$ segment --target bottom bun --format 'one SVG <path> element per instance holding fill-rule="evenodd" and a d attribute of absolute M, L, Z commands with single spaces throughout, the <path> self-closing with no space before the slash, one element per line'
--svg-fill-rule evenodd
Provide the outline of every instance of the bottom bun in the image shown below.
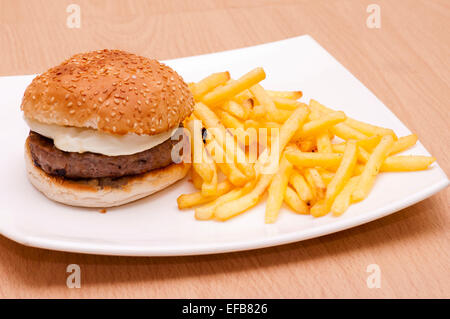
<path fill-rule="evenodd" d="M 172 164 L 164 168 L 153 170 L 147 173 L 114 179 L 103 178 L 99 179 L 71 180 L 62 177 L 49 175 L 33 163 L 28 146 L 25 146 L 25 159 L 28 178 L 32 185 L 50 199 L 68 205 L 84 207 L 100 207 L 102 208 L 122 205 L 139 199 L 147 196 L 165 188 L 183 178 L 187 173 L 190 167 L 189 163 Z"/>

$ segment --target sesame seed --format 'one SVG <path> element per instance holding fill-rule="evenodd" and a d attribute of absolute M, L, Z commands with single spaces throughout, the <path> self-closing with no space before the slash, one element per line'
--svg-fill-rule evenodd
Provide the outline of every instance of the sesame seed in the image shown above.
<path fill-rule="evenodd" d="M 70 107 L 74 104 L 71 102 L 70 102 L 66 105 L 69 107 Z"/>

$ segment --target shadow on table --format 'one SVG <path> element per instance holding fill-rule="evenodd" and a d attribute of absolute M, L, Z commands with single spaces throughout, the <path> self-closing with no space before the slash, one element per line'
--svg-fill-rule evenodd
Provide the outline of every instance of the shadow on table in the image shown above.
<path fill-rule="evenodd" d="M 247 272 L 259 268 L 279 267 L 288 264 L 294 264 L 299 267 L 313 260 L 332 258 L 334 261 L 338 255 L 369 251 L 381 246 L 397 245 L 407 241 L 414 237 L 420 237 L 432 232 L 438 231 L 441 226 L 436 220 L 444 218 L 433 207 L 432 200 L 440 200 L 434 196 L 413 206 L 386 217 L 355 228 L 313 239 L 281 246 L 250 251 L 212 255 L 177 257 L 129 257 L 105 256 L 58 252 L 23 246 L 0 236 L 0 250 L 2 254 L 0 267 L 9 277 L 8 282 L 26 288 L 66 287 L 66 268 L 68 264 L 79 264 L 82 271 L 82 281 L 85 288 L 99 283 L 108 284 L 161 281 L 165 280 L 207 276 L 225 273 Z"/>

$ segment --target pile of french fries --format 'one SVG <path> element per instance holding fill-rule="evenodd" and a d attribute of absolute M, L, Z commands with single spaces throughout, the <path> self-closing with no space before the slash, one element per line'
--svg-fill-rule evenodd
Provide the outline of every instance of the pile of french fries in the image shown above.
<path fill-rule="evenodd" d="M 370 192 L 376 177 L 381 172 L 398 172 L 424 170 L 435 161 L 435 157 L 421 156 L 393 156 L 415 145 L 418 137 L 414 134 L 398 138 L 393 130 L 369 124 L 347 117 L 344 112 L 332 110 L 311 99 L 308 105 L 298 101 L 303 96 L 301 91 L 268 91 L 259 84 L 267 76 L 262 68 L 257 68 L 235 80 L 230 78 L 229 72 L 214 73 L 198 82 L 188 84 L 196 102 L 193 114 L 183 123 L 190 137 L 192 165 L 191 180 L 198 191 L 193 193 L 180 195 L 177 200 L 179 209 L 195 208 L 195 219 L 225 221 L 244 212 L 257 204 L 267 191 L 265 222 L 272 223 L 276 221 L 283 202 L 298 214 L 309 214 L 317 218 L 330 213 L 334 216 L 341 216 L 351 204 L 365 199 Z"/>

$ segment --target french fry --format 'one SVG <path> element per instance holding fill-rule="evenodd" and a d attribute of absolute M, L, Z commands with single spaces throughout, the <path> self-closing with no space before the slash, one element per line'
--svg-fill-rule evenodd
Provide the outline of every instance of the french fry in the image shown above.
<path fill-rule="evenodd" d="M 235 128 L 233 129 L 240 128 L 244 128 L 244 124 L 238 119 L 232 115 L 225 111 L 218 110 L 217 114 L 219 117 L 221 122 L 228 128 Z"/>
<path fill-rule="evenodd" d="M 380 135 L 378 136 L 391 135 L 396 141 L 397 137 L 393 130 L 377 126 L 356 120 L 351 118 L 347 118 L 345 122 L 346 124 L 355 129 L 368 136 L 373 136 Z"/>
<path fill-rule="evenodd" d="M 265 220 L 266 223 L 274 223 L 278 216 L 279 211 L 283 202 L 285 192 L 288 184 L 289 176 L 292 170 L 292 165 L 286 158 L 282 157 L 278 171 L 273 178 L 269 187 L 268 192 L 268 197 L 266 205 Z"/>
<path fill-rule="evenodd" d="M 301 91 L 280 91 L 266 90 L 268 95 L 273 98 L 277 97 L 278 98 L 284 98 L 288 99 L 297 100 L 301 98 L 303 94 L 302 93 Z"/>
<path fill-rule="evenodd" d="M 201 176 L 193 169 L 191 169 L 191 176 L 192 182 L 195 188 L 201 190 L 203 182 L 203 180 Z"/>
<path fill-rule="evenodd" d="M 318 134 L 316 140 L 316 141 L 318 152 L 323 153 L 330 153 L 332 152 L 332 148 L 328 130 L 325 130 L 325 131 Z"/>
<path fill-rule="evenodd" d="M 375 179 L 377 175 L 380 171 L 381 166 L 394 142 L 392 135 L 384 135 L 379 144 L 374 150 L 365 166 L 360 179 L 356 188 L 352 195 L 352 201 L 357 202 L 362 200 L 367 197 L 373 185 Z"/>
<path fill-rule="evenodd" d="M 303 125 L 302 129 L 297 132 L 294 137 L 294 141 L 309 136 L 314 135 L 325 129 L 330 128 L 339 123 L 344 121 L 346 118 L 345 114 L 339 111 L 324 115 L 322 118 L 308 122 Z"/>
<path fill-rule="evenodd" d="M 337 136 L 345 140 L 352 139 L 359 140 L 367 138 L 368 136 L 381 135 L 392 135 L 393 139 L 398 139 L 393 130 L 391 130 L 380 127 L 351 119 L 352 118 L 347 117 L 344 123 L 341 123 L 332 128 L 332 133 Z M 311 99 L 309 106 L 317 109 L 321 112 L 325 114 L 330 113 L 335 111 L 326 107 L 315 100 Z M 358 129 L 354 128 L 358 126 Z"/>
<path fill-rule="evenodd" d="M 257 129 L 264 128 L 270 129 L 271 128 L 280 128 L 281 126 L 281 124 L 275 122 L 271 122 L 263 121 L 264 122 L 253 120 L 254 119 L 249 119 L 244 122 L 244 126 L 246 129 L 249 128 L 253 128 Z"/>
<path fill-rule="evenodd" d="M 244 104 L 246 102 L 244 101 L 252 100 L 253 102 L 253 96 L 248 89 L 245 89 L 245 90 L 233 97 L 233 98 L 231 99 L 240 104 Z M 250 106 L 253 107 L 253 105 Z"/>
<path fill-rule="evenodd" d="M 201 97 L 218 86 L 226 83 L 230 79 L 230 75 L 228 71 L 226 72 L 222 72 L 214 73 L 205 78 L 198 82 L 193 84 L 190 88 L 195 100 L 197 101 L 201 99 Z"/>
<path fill-rule="evenodd" d="M 206 220 L 210 219 L 214 217 L 214 210 L 221 205 L 231 201 L 235 200 L 249 192 L 254 186 L 254 182 L 250 181 L 244 187 L 234 189 L 225 194 L 218 197 L 209 203 L 205 205 L 199 207 L 195 209 L 195 218 L 199 220 Z"/>
<path fill-rule="evenodd" d="M 327 169 L 336 170 L 338 167 L 342 159 L 342 154 L 336 153 L 326 153 L 306 152 L 302 152 L 298 150 L 286 150 L 285 155 L 289 161 L 290 161 L 297 167 L 301 169 L 305 167 L 321 167 Z"/>
<path fill-rule="evenodd" d="M 213 196 L 215 195 L 217 191 L 218 181 L 218 177 L 216 168 L 214 163 L 212 163 L 213 167 L 213 175 L 210 181 L 208 181 L 204 180 L 203 184 L 201 189 L 202 195 L 207 196 Z"/>
<path fill-rule="evenodd" d="M 383 172 L 402 172 L 424 170 L 426 169 L 436 160 L 435 157 L 425 156 L 391 156 L 386 158 L 386 159 L 381 166 L 380 171 Z"/>
<path fill-rule="evenodd" d="M 343 189 L 337 196 L 334 202 L 331 207 L 331 211 L 332 215 L 336 217 L 340 216 L 347 210 L 350 205 L 351 201 L 351 195 L 355 189 L 358 183 L 359 177 L 360 176 L 355 176 L 351 178 L 350 179 Z"/>
<path fill-rule="evenodd" d="M 203 103 L 213 106 L 217 105 L 251 87 L 256 84 L 265 79 L 266 75 L 262 68 L 256 68 L 251 71 L 247 73 L 237 80 L 230 82 L 223 87 L 217 88 L 210 92 L 205 95 L 202 99 Z"/>
<path fill-rule="evenodd" d="M 378 145 L 382 137 L 382 136 L 377 135 L 375 136 L 369 137 L 362 139 L 357 140 L 357 146 L 360 147 L 369 152 L 372 152 L 374 148 Z M 336 152 L 343 153 L 345 148 L 346 142 L 345 140 L 344 142 L 333 144 L 332 145 L 333 152 Z"/>
<path fill-rule="evenodd" d="M 250 99 L 245 99 L 241 104 L 245 112 L 245 116 L 244 120 L 248 119 L 251 114 L 251 112 L 255 104 L 255 102 L 253 98 L 248 98 Z"/>
<path fill-rule="evenodd" d="M 418 138 L 415 134 L 411 134 L 403 137 L 398 138 L 394 143 L 389 152 L 389 155 L 393 155 L 401 152 L 415 145 L 418 139 Z"/>
<path fill-rule="evenodd" d="M 351 127 L 344 123 L 339 123 L 334 126 L 330 128 L 330 132 L 338 137 L 343 139 L 345 140 L 354 139 L 359 140 L 366 139 L 369 137 L 368 136 Z"/>
<path fill-rule="evenodd" d="M 191 139 L 191 152 L 193 158 L 192 165 L 194 169 L 201 177 L 205 182 L 210 183 L 213 177 L 215 169 L 215 166 L 213 162 L 209 157 L 205 150 L 202 138 L 202 126 L 200 122 L 194 117 L 185 122 L 185 124 L 190 133 Z"/>
<path fill-rule="evenodd" d="M 184 194 L 180 195 L 177 199 L 178 209 L 184 209 L 189 208 L 209 202 L 231 190 L 232 185 L 227 179 L 217 185 L 217 191 L 214 196 L 206 197 L 202 195 L 201 191 L 196 192 L 188 194 Z"/>
<path fill-rule="evenodd" d="M 297 141 L 297 144 L 299 148 L 302 152 L 314 152 L 317 148 L 316 141 L 313 139 L 309 138 L 307 139 L 303 139 L 299 141 Z"/>
<path fill-rule="evenodd" d="M 357 145 L 360 147 L 364 148 L 366 151 L 371 152 L 372 152 L 374 148 L 378 145 L 380 141 L 382 136 L 376 135 L 377 136 L 367 137 L 369 138 L 360 139 L 357 141 Z"/>
<path fill-rule="evenodd" d="M 322 200 L 325 196 L 326 189 L 326 185 L 322 179 L 316 168 L 306 168 L 303 172 L 304 175 L 306 180 L 311 188 L 316 201 L 318 201 Z"/>
<path fill-rule="evenodd" d="M 207 140 L 206 148 L 214 159 L 218 167 L 228 178 L 233 185 L 238 186 L 242 186 L 248 181 L 248 177 L 243 174 L 237 167 L 234 162 L 233 158 L 228 158 L 224 151 L 218 143 L 214 140 Z"/>
<path fill-rule="evenodd" d="M 289 98 L 278 97 L 274 96 L 276 97 L 271 97 L 274 103 L 277 108 L 283 110 L 287 110 L 292 111 L 302 106 L 306 106 L 305 104 Z"/>
<path fill-rule="evenodd" d="M 246 159 L 245 152 L 236 144 L 232 135 L 226 132 L 226 129 L 220 121 L 216 114 L 208 108 L 205 104 L 199 102 L 194 105 L 194 113 L 202 122 L 211 133 L 222 149 L 226 152 L 229 157 L 233 159 L 239 169 L 247 176 L 251 178 L 253 177 L 255 173 L 252 164 L 247 162 Z"/>
<path fill-rule="evenodd" d="M 284 196 L 284 200 L 285 202 L 295 213 L 300 214 L 309 214 L 309 208 L 307 204 L 302 200 L 300 198 L 296 192 L 289 186 L 287 186 Z"/>
<path fill-rule="evenodd" d="M 272 120 L 277 122 L 284 123 L 291 114 L 291 111 L 281 110 L 277 109 L 274 102 L 261 85 L 257 84 L 248 89 L 255 97 L 259 103 L 264 109 L 264 114 L 269 121 Z"/>
<path fill-rule="evenodd" d="M 265 174 L 260 176 L 257 183 L 252 191 L 236 200 L 224 204 L 219 206 L 215 210 L 215 217 L 219 220 L 223 221 L 235 216 L 243 212 L 256 205 L 259 201 L 261 196 L 269 185 L 272 179 L 274 174 Z"/>
<path fill-rule="evenodd" d="M 365 149 L 361 147 L 357 147 L 357 153 L 358 161 L 359 161 L 363 163 L 367 163 L 370 157 L 370 153 L 365 150 Z"/>
<path fill-rule="evenodd" d="M 261 105 L 255 105 L 250 112 L 250 118 L 256 119 L 264 122 L 266 114 L 266 109 Z"/>
<path fill-rule="evenodd" d="M 368 160 L 370 156 L 370 153 L 368 152 L 363 148 L 358 146 L 357 149 L 357 157 L 358 161 L 362 163 L 366 163 Z M 346 143 L 342 143 L 344 144 L 333 144 L 332 147 L 332 151 L 336 153 L 344 153 L 346 147 Z"/>
<path fill-rule="evenodd" d="M 308 110 L 305 108 L 299 108 L 292 113 L 292 114 L 284 123 L 281 127 L 279 131 L 278 147 L 271 149 L 270 160 L 265 164 L 262 163 L 259 157 L 255 166 L 262 168 L 255 169 L 258 174 L 265 171 L 264 167 L 273 167 L 274 164 L 278 164 L 281 152 L 282 152 L 297 130 L 302 126 L 308 114 Z"/>
<path fill-rule="evenodd" d="M 318 217 L 326 215 L 329 211 L 336 197 L 351 177 L 353 173 L 354 168 L 356 164 L 357 156 L 357 147 L 356 140 L 348 140 L 345 151 L 339 167 L 335 175 L 327 187 L 324 201 L 315 204 L 311 209 L 311 216 Z"/>
<path fill-rule="evenodd" d="M 280 153 L 285 148 L 288 143 L 293 137 L 296 131 L 298 131 L 305 124 L 303 124 L 309 112 L 307 108 L 301 107 L 294 111 L 291 115 L 283 124 L 280 129 Z"/>
<path fill-rule="evenodd" d="M 299 196 L 301 200 L 303 200 L 306 204 L 310 204 L 314 200 L 314 196 L 310 187 L 304 178 L 298 171 L 294 170 L 292 172 L 289 180 L 289 184 L 293 187 Z"/>
<path fill-rule="evenodd" d="M 319 172 L 323 180 L 327 186 L 327 188 L 329 184 L 335 175 L 335 173 L 329 171 L 324 169 L 320 168 L 320 170 L 318 169 Z"/>
<path fill-rule="evenodd" d="M 221 107 L 222 109 L 235 117 L 240 118 L 238 119 L 245 120 L 248 116 L 248 112 L 243 106 L 232 100 L 229 100 L 222 104 Z"/>

